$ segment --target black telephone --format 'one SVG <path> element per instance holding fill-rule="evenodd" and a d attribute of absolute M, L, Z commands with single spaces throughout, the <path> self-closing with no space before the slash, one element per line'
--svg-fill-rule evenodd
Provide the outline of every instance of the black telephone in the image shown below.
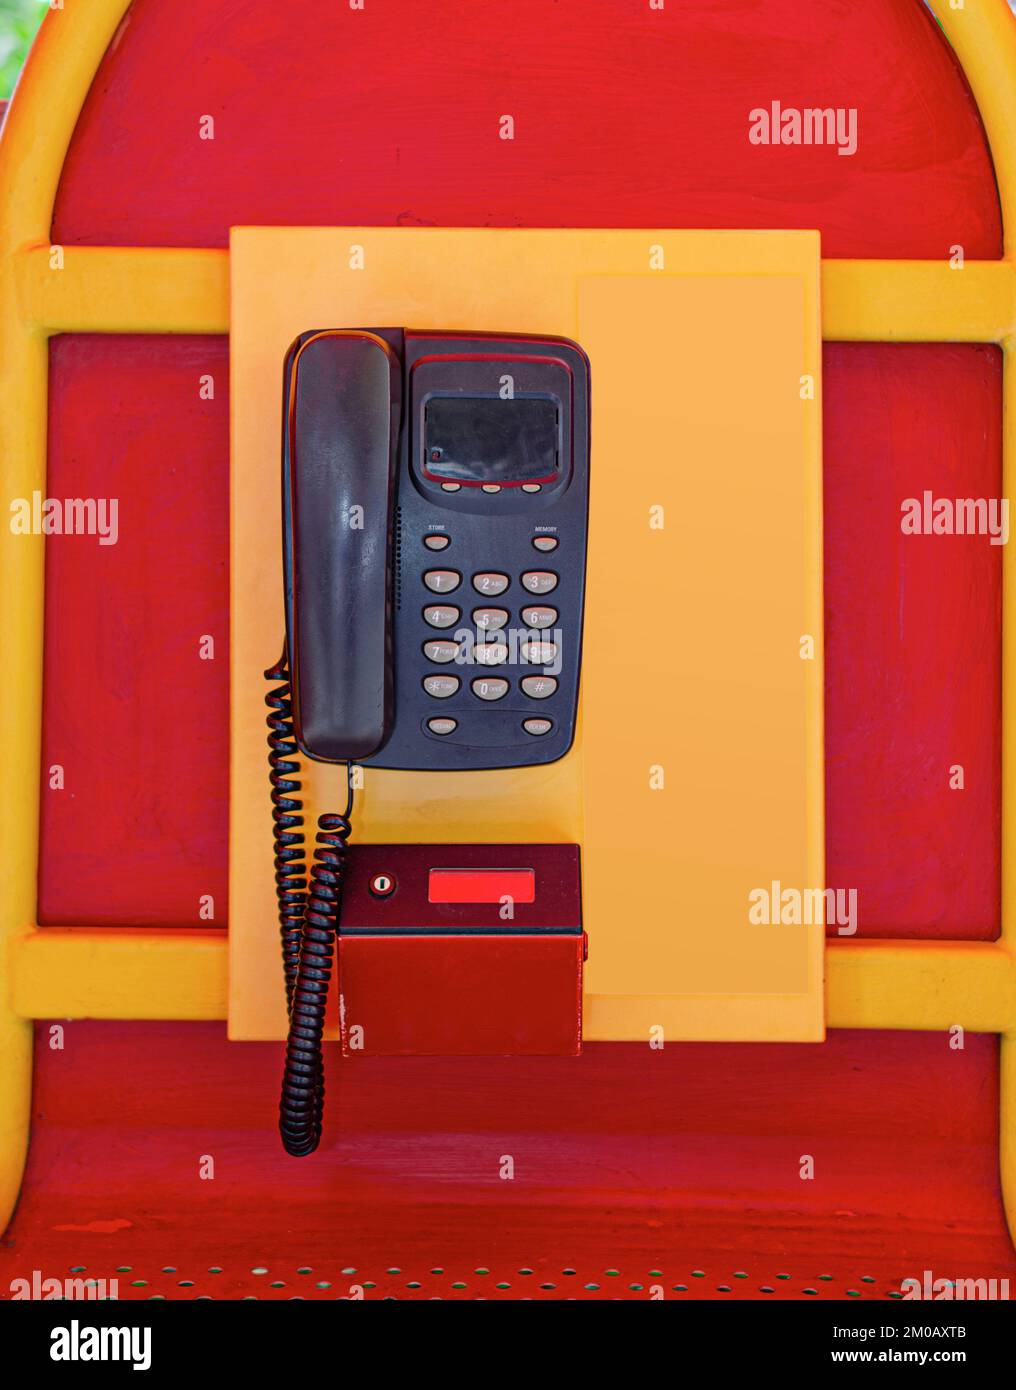
<path fill-rule="evenodd" d="M 349 845 L 353 763 L 396 769 L 469 770 L 549 763 L 563 756 L 573 741 L 579 678 L 588 504 L 589 366 L 582 349 L 565 339 L 358 329 L 304 332 L 291 346 L 284 363 L 282 472 L 286 639 L 282 658 L 265 676 L 283 683 L 267 695 L 277 894 L 290 1022 L 279 1126 L 287 1152 L 300 1157 L 318 1147 L 324 1098 L 322 1036 Z M 321 816 L 309 880 L 302 829 L 298 755 L 347 765 L 348 796 L 344 813 Z"/>

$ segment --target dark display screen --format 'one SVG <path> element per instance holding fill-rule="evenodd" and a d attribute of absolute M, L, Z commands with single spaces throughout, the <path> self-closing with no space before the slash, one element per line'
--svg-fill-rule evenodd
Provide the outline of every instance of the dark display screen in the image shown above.
<path fill-rule="evenodd" d="M 434 397 L 426 401 L 424 425 L 424 468 L 428 475 L 446 480 L 487 483 L 503 483 L 550 479 L 558 469 L 559 436 L 558 405 L 555 400 L 538 397 L 499 398 L 470 396 Z"/>

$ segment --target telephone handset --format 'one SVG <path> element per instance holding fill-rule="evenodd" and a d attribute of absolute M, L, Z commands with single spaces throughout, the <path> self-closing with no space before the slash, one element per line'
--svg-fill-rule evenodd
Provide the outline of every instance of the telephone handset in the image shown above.
<path fill-rule="evenodd" d="M 308 331 L 292 344 L 284 364 L 282 478 L 286 643 L 282 658 L 265 676 L 283 682 L 267 696 L 278 903 L 290 1024 L 279 1124 L 286 1150 L 299 1157 L 318 1147 L 323 1103 L 322 1033 L 349 848 L 352 783 L 343 814 L 321 816 L 309 879 L 302 830 L 298 752 L 320 761 L 404 769 L 463 770 L 554 762 L 569 749 L 574 735 L 580 659 L 588 494 L 588 360 L 569 340 L 379 329 Z"/>

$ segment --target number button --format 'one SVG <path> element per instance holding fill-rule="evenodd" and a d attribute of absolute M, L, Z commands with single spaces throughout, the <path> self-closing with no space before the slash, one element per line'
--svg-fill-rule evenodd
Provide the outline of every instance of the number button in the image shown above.
<path fill-rule="evenodd" d="M 508 623 L 509 613 L 505 610 L 497 608 L 477 608 L 472 611 L 472 620 L 477 628 L 486 631 L 501 629 Z"/>
<path fill-rule="evenodd" d="M 509 586 L 510 581 L 508 576 L 502 573 L 492 572 L 484 572 L 473 575 L 471 584 L 478 593 L 492 597 L 497 596 L 506 591 Z"/>
<path fill-rule="evenodd" d="M 431 696 L 438 699 L 448 698 L 458 691 L 460 684 L 459 678 L 453 676 L 433 675 L 425 678 L 423 684 L 425 691 Z"/>
<path fill-rule="evenodd" d="M 546 665 L 554 661 L 557 655 L 557 646 L 550 642 L 529 642 L 523 645 L 522 653 L 525 660 L 532 664 Z"/>
<path fill-rule="evenodd" d="M 522 575 L 521 582 L 527 591 L 536 595 L 544 595 L 554 590 L 558 583 L 558 576 L 552 572 L 534 571 Z"/>
<path fill-rule="evenodd" d="M 521 614 L 523 622 L 527 628 L 541 630 L 551 627 L 558 619 L 558 610 L 552 607 L 533 606 L 521 609 Z"/>
<path fill-rule="evenodd" d="M 443 629 L 454 625 L 461 616 L 461 611 L 457 607 L 436 605 L 424 608 L 423 613 L 425 620 L 430 626 Z"/>
<path fill-rule="evenodd" d="M 425 643 L 423 650 L 428 660 L 440 664 L 446 664 L 454 661 L 459 653 L 459 648 L 456 643 L 445 640 L 433 640 Z"/>
<path fill-rule="evenodd" d="M 489 643 L 476 643 L 473 648 L 473 655 L 476 663 L 489 666 L 502 664 L 506 660 L 508 653 L 508 649 L 505 643 L 496 641 Z"/>
<path fill-rule="evenodd" d="M 555 693 L 558 683 L 555 678 L 543 676 L 530 676 L 522 678 L 521 687 L 524 693 L 531 698 L 539 700 L 548 698 Z"/>
<path fill-rule="evenodd" d="M 483 701 L 495 701 L 504 697 L 509 688 L 509 683 L 506 679 L 494 678 L 477 678 L 472 681 L 471 686 L 473 693 Z"/>
<path fill-rule="evenodd" d="M 447 570 L 431 570 L 423 575 L 425 586 L 433 592 L 441 594 L 452 592 L 456 589 L 461 581 L 461 576 L 458 572 Z"/>

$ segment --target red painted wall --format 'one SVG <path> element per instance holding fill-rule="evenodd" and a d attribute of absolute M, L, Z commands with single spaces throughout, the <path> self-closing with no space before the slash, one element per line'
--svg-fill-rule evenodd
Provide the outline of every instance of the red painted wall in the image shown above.
<path fill-rule="evenodd" d="M 25 1200 L 7 1241 L 18 1258 L 132 1263 L 173 1291 L 200 1263 L 226 1265 L 234 1292 L 254 1263 L 428 1267 L 620 1268 L 642 1284 L 657 1260 L 671 1285 L 802 1290 L 828 1271 L 840 1293 L 866 1273 L 879 1292 L 926 1262 L 949 1276 L 1012 1267 L 997 1192 L 995 1041 L 971 1038 L 964 1054 L 923 1035 L 839 1035 L 820 1048 L 595 1047 L 579 1062 L 353 1062 L 329 1112 L 328 1149 L 306 1167 L 282 1162 L 272 1133 L 279 1048 L 227 1045 L 220 1027 L 74 1024 L 63 1053 L 39 1047 L 36 1129 Z M 715 0 L 653 12 L 639 0 L 517 0 L 510 11 L 451 0 L 439 7 L 382 0 L 357 13 L 307 0 L 137 0 L 97 77 L 74 138 L 58 200 L 53 237 L 63 243 L 225 245 L 230 224 L 272 222 L 819 227 L 826 256 L 945 256 L 957 242 L 974 258 L 1001 254 L 1000 213 L 984 136 L 957 66 L 920 0 Z M 44 765 L 64 764 L 67 789 L 43 794 L 40 899 L 43 921 L 192 924 L 203 892 L 225 907 L 227 555 L 227 348 L 224 340 L 84 337 L 52 344 L 50 493 L 121 497 L 121 544 L 70 541 L 48 548 Z M 998 924 L 999 551 L 971 542 L 903 544 L 898 503 L 926 487 L 972 495 L 999 488 L 1000 363 L 988 347 L 829 345 L 825 354 L 829 882 L 860 888 L 861 933 L 990 938 Z M 770 101 L 858 108 L 859 152 L 749 146 L 747 110 Z M 512 1144 L 531 1157 L 525 1185 L 508 1190 L 477 1166 Z M 197 1182 L 196 1162 L 212 1147 L 223 1185 Z M 943 768 L 965 765 L 967 791 L 945 794 Z M 820 1182 L 801 1183 L 796 1162 L 817 1149 Z M 198 662 L 197 640 L 214 635 L 220 659 Z M 214 373 L 216 400 L 198 401 L 197 377 Z M 517 140 L 495 138 L 503 113 L 515 115 Z M 215 116 L 215 141 L 197 139 L 202 116 Z"/>

